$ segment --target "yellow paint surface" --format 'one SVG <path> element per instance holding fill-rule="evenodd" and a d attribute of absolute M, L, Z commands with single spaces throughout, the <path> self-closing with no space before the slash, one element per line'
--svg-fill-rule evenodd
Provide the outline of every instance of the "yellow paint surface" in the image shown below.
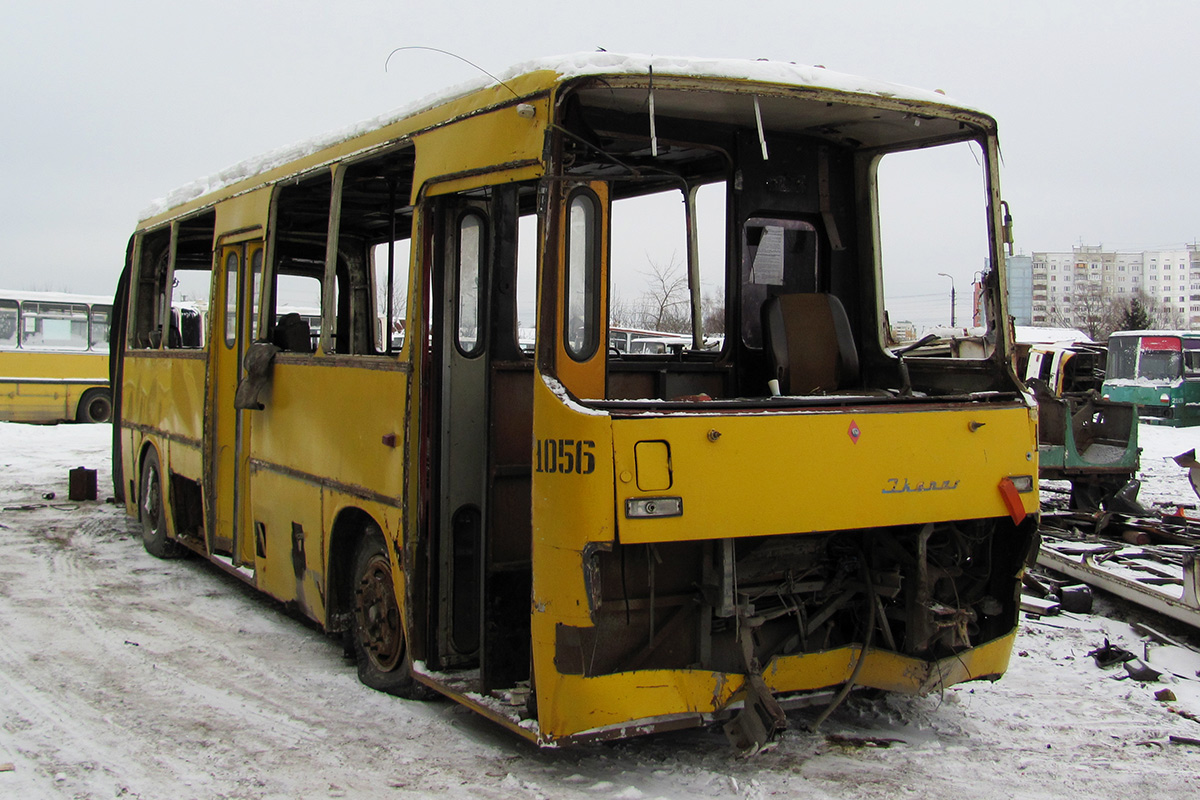
<path fill-rule="evenodd" d="M 1024 405 L 1005 408 L 906 410 L 785 413 L 709 416 L 683 415 L 613 421 L 615 470 L 638 475 L 637 481 L 616 484 L 619 540 L 632 543 L 819 531 L 1008 515 L 998 488 L 1001 479 L 1013 475 L 1037 475 L 1035 426 Z M 679 517 L 655 519 L 624 519 L 625 499 L 662 493 L 658 489 L 644 490 L 637 453 L 650 440 L 670 443 L 672 481 L 669 495 L 682 497 L 684 513 Z M 1037 512 L 1037 493 L 1022 495 L 1027 513 Z M 972 433 L 970 423 L 984 423 Z"/>

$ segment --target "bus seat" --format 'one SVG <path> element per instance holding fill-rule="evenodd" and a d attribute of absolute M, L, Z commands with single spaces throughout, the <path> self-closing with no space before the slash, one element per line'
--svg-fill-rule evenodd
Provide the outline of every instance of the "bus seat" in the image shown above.
<path fill-rule="evenodd" d="M 804 293 L 773 296 L 765 302 L 762 310 L 764 341 L 774 378 L 778 379 L 781 393 L 791 395 L 833 392 L 853 385 L 858 380 L 859 364 L 852 330 L 844 307 L 837 297 L 823 293 Z"/>
<path fill-rule="evenodd" d="M 299 314 L 294 312 L 285 314 L 277 321 L 272 339 L 273 343 L 282 350 L 287 351 L 309 353 L 313 351 L 309 325 Z"/>

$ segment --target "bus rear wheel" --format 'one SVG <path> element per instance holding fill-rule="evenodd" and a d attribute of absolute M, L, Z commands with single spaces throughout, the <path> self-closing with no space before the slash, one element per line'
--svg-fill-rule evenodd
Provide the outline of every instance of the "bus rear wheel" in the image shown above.
<path fill-rule="evenodd" d="M 419 698 L 425 695 L 423 688 L 412 677 L 402 618 L 394 589 L 391 564 L 383 536 L 377 529 L 372 529 L 362 540 L 357 550 L 354 569 L 352 642 L 360 681 L 373 689 L 408 698 Z"/>
<path fill-rule="evenodd" d="M 139 517 L 141 522 L 143 545 L 150 554 L 163 559 L 180 558 L 188 551 L 180 544 L 168 538 L 166 520 L 165 498 L 159 460 L 155 451 L 151 449 L 147 453 L 143 462 L 139 499 Z"/>
<path fill-rule="evenodd" d="M 101 389 L 92 389 L 85 393 L 79 403 L 77 410 L 76 421 L 80 423 L 104 423 L 110 421 L 112 413 L 112 401 L 108 391 Z"/>

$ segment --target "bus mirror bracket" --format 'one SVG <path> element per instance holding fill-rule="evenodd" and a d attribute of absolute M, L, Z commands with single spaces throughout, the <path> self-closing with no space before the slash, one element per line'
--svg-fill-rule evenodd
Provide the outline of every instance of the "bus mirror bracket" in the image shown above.
<path fill-rule="evenodd" d="M 270 382 L 274 358 L 280 350 L 276 345 L 266 342 L 254 342 L 249 347 L 243 360 L 244 376 L 240 381 L 235 394 L 234 407 L 243 410 L 262 410 L 266 408 L 260 400 L 260 395 Z"/>

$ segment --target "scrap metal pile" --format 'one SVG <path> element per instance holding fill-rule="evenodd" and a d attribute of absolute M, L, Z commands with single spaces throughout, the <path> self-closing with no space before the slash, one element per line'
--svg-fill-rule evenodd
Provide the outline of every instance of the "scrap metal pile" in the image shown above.
<path fill-rule="evenodd" d="M 1200 629 L 1200 518 L 1188 516 L 1181 507 L 1173 514 L 1130 515 L 1107 510 L 1043 510 L 1040 530 L 1042 542 L 1037 561 L 1040 566 L 1120 597 Z M 1176 458 L 1177 463 L 1191 471 L 1194 485 L 1199 468 L 1193 450 Z"/>

